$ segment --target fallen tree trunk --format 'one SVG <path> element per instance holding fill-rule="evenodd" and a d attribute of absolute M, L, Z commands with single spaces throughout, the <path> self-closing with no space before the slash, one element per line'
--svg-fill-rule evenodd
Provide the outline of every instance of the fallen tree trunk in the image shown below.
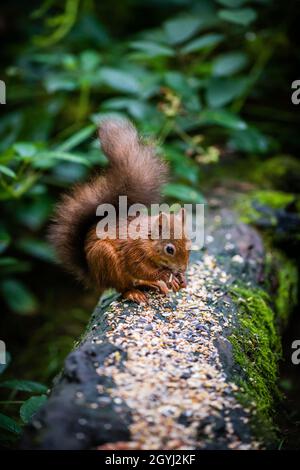
<path fill-rule="evenodd" d="M 235 214 L 222 209 L 215 215 L 211 213 L 206 231 L 206 245 L 204 250 L 192 253 L 188 276 L 188 288 L 166 297 L 153 293 L 149 306 L 138 306 L 114 297 L 100 302 L 80 343 L 66 359 L 63 372 L 56 382 L 47 402 L 34 417 L 24 433 L 22 447 L 42 449 L 251 449 L 274 446 L 276 436 L 272 414 L 277 394 L 276 382 L 278 361 L 280 357 L 280 340 L 279 336 L 281 317 L 289 307 L 291 286 L 282 286 L 282 277 L 278 273 L 285 269 L 283 257 L 267 250 L 259 233 L 248 225 L 239 222 Z M 278 300 L 284 289 L 284 299 Z"/>

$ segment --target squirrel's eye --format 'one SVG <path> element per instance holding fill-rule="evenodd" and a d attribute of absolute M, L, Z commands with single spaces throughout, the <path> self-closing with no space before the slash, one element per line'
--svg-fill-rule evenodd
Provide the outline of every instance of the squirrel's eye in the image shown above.
<path fill-rule="evenodd" d="M 175 246 L 172 244 L 167 244 L 164 248 L 165 253 L 169 255 L 174 255 L 175 253 Z"/>

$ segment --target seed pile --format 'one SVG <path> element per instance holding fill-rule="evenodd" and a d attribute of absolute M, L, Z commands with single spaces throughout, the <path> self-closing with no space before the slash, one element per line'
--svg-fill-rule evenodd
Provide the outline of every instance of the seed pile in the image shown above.
<path fill-rule="evenodd" d="M 227 448 L 236 449 L 254 449 L 260 445 L 250 438 L 249 442 L 241 441 L 234 417 L 238 416 L 239 426 L 247 425 L 249 418 L 234 396 L 237 389 L 236 385 L 228 381 L 220 359 L 216 342 L 232 324 L 232 316 L 230 312 L 221 318 L 220 301 L 226 308 L 226 300 L 219 286 L 230 282 L 228 274 L 219 267 L 213 256 L 204 253 L 202 261 L 191 264 L 188 273 L 188 286 L 177 294 L 171 294 L 171 299 L 155 293 L 147 306 L 130 306 L 130 315 L 123 302 L 113 302 L 105 314 L 109 329 L 105 339 L 127 352 L 127 359 L 122 361 L 120 352 L 113 352 L 97 370 L 98 375 L 111 377 L 116 385 L 107 391 L 117 407 L 126 404 L 132 411 L 132 422 L 130 426 L 131 438 L 130 443 L 108 444 L 99 448 L 127 448 L 150 449 L 191 449 L 223 446 L 225 435 Z M 99 393 L 99 402 L 103 391 L 100 386 Z M 102 342 L 100 338 L 95 337 L 94 342 Z"/>

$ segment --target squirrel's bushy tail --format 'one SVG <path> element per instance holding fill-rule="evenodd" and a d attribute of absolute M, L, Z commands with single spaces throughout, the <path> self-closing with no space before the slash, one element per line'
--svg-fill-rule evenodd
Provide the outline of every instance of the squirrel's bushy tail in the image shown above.
<path fill-rule="evenodd" d="M 106 172 L 81 185 L 76 186 L 70 193 L 63 196 L 61 201 L 57 206 L 53 222 L 50 228 L 49 237 L 56 250 L 59 260 L 66 269 L 72 272 L 81 280 L 85 281 L 88 275 L 84 249 L 85 240 L 88 230 L 97 222 L 96 209 L 101 204 L 108 203 L 118 207 L 119 196 L 128 196 L 128 206 L 135 203 L 140 203 L 148 206 L 153 203 L 159 202 L 161 185 L 165 182 L 167 175 L 167 165 L 156 156 L 153 146 L 143 144 L 140 139 L 136 130 L 129 121 L 118 119 L 109 119 L 102 122 L 99 129 L 99 135 L 102 149 L 110 161 L 110 165 Z"/>

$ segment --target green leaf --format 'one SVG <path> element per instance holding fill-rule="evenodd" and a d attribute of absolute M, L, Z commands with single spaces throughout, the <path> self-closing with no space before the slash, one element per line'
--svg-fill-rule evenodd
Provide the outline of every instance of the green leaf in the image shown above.
<path fill-rule="evenodd" d="M 172 44 L 179 44 L 193 36 L 199 29 L 203 24 L 203 20 L 199 17 L 190 15 L 186 15 L 169 20 L 164 23 L 164 30 L 167 36 L 168 41 Z"/>
<path fill-rule="evenodd" d="M 90 163 L 85 157 L 65 152 L 55 151 L 51 151 L 47 152 L 42 152 L 37 155 L 32 165 L 36 168 L 51 168 L 57 164 L 57 160 L 61 160 L 81 164 L 86 166 L 90 166 Z"/>
<path fill-rule="evenodd" d="M 226 77 L 222 78 L 217 77 L 213 77 L 209 82 L 207 87 L 206 96 L 207 104 L 211 107 L 222 107 L 226 105 L 236 98 L 240 96 L 244 91 L 248 83 L 248 78 L 230 78 Z"/>
<path fill-rule="evenodd" d="M 248 129 L 241 131 L 236 131 L 231 134 L 231 137 L 228 143 L 229 146 L 236 151 L 241 151 L 249 153 L 265 154 L 270 150 L 271 144 L 270 138 L 261 133 L 259 130 L 252 127 L 249 127 Z"/>
<path fill-rule="evenodd" d="M 11 362 L 11 355 L 7 350 L 6 353 L 6 363 L 4 364 L 0 364 L 0 375 L 5 371 Z"/>
<path fill-rule="evenodd" d="M 46 185 L 38 183 L 29 190 L 28 193 L 31 196 L 38 197 L 42 196 L 42 197 L 46 195 L 48 190 Z"/>
<path fill-rule="evenodd" d="M 14 179 L 16 178 L 16 173 L 11 169 L 5 166 L 0 164 L 0 173 L 2 173 L 7 176 Z"/>
<path fill-rule="evenodd" d="M 20 414 L 21 418 L 24 423 L 28 423 L 40 408 L 47 400 L 47 396 L 45 395 L 40 395 L 42 396 L 33 397 L 29 398 L 26 402 L 23 403 L 20 409 Z"/>
<path fill-rule="evenodd" d="M 3 430 L 8 431 L 15 434 L 20 434 L 21 432 L 21 428 L 16 421 L 15 421 L 11 418 L 1 413 L 0 414 L 0 428 L 5 429 Z"/>
<path fill-rule="evenodd" d="M 213 33 L 209 33 L 193 40 L 187 44 L 181 49 L 181 53 L 186 54 L 194 52 L 215 46 L 222 42 L 224 38 L 224 35 L 222 34 Z"/>
<path fill-rule="evenodd" d="M 96 69 L 97 69 L 99 65 L 101 62 L 101 57 L 98 52 L 91 50 L 85 50 L 87 51 L 83 51 L 80 55 L 80 68 L 81 68 L 83 72 L 92 72 Z"/>
<path fill-rule="evenodd" d="M 72 77 L 68 75 L 70 74 L 60 74 L 54 73 L 47 75 L 47 76 L 45 80 L 45 87 L 48 93 L 54 93 L 58 91 L 72 91 L 78 88 L 78 81 L 77 81 Z"/>
<path fill-rule="evenodd" d="M 53 208 L 53 199 L 47 194 L 43 194 L 36 196 L 32 199 L 24 201 L 17 206 L 15 215 L 18 222 L 30 229 L 34 231 L 38 230 L 42 227 L 44 223 L 48 221 Z"/>
<path fill-rule="evenodd" d="M 101 73 L 102 81 L 108 86 L 116 90 L 120 91 L 134 94 L 140 92 L 140 83 L 133 74 L 119 69 L 107 68 L 102 68 Z"/>
<path fill-rule="evenodd" d="M 2 227 L 0 225 L 0 254 L 2 254 L 7 248 L 10 245 L 11 241 L 11 237 L 7 231 Z"/>
<path fill-rule="evenodd" d="M 192 79 L 186 76 L 179 72 L 171 70 L 165 73 L 165 81 L 168 87 L 172 88 L 182 99 L 184 105 L 188 110 L 192 112 L 196 112 L 201 110 L 201 103 L 199 97 Z"/>
<path fill-rule="evenodd" d="M 150 41 L 134 41 L 130 43 L 130 45 L 133 49 L 143 52 L 146 56 L 150 58 L 159 57 L 170 57 L 174 56 L 174 50 L 167 46 L 157 43 Z"/>
<path fill-rule="evenodd" d="M 231 8 L 236 8 L 241 6 L 250 1 L 248 0 L 217 0 L 218 2 L 224 6 Z"/>
<path fill-rule="evenodd" d="M 164 153 L 167 159 L 170 163 L 173 171 L 179 178 L 187 180 L 190 184 L 196 184 L 199 182 L 200 174 L 199 165 L 193 160 L 189 158 L 185 155 L 181 149 L 178 149 L 170 145 L 164 145 Z"/>
<path fill-rule="evenodd" d="M 183 95 L 190 92 L 189 88 L 190 88 L 189 84 L 188 79 L 185 75 L 178 71 L 170 70 L 165 73 L 165 79 L 166 85 L 182 95 Z"/>
<path fill-rule="evenodd" d="M 214 61 L 212 67 L 212 74 L 215 76 L 225 76 L 232 75 L 239 72 L 247 66 L 248 59 L 245 53 L 239 52 L 232 52 L 224 54 L 217 57 Z"/>
<path fill-rule="evenodd" d="M 53 183 L 58 185 L 58 186 L 62 185 L 67 187 L 69 185 L 77 182 L 86 178 L 87 176 L 87 167 L 83 165 L 79 165 L 75 163 L 69 162 L 58 162 L 60 163 L 53 168 Z M 94 156 L 88 151 L 85 155 L 89 160 L 92 166 L 95 160 Z M 101 153 L 98 148 L 97 155 L 101 156 Z M 95 163 L 97 164 L 102 161 L 100 159 Z"/>
<path fill-rule="evenodd" d="M 76 70 L 78 67 L 78 58 L 76 57 L 72 54 L 67 53 L 60 56 L 59 60 L 58 57 L 55 61 L 55 58 L 52 64 L 50 63 L 52 62 L 49 63 L 49 59 L 46 58 L 46 63 L 50 64 L 48 65 L 57 65 L 57 63 L 62 64 L 64 69 L 72 71 Z"/>
<path fill-rule="evenodd" d="M 36 393 L 43 393 L 47 392 L 47 387 L 44 385 L 34 381 L 26 380 L 21 380 L 11 379 L 13 380 L 8 380 L 1 383 L 0 382 L 0 387 L 2 388 L 6 388 L 14 390 L 27 392 Z"/>
<path fill-rule="evenodd" d="M 20 197 L 24 195 L 27 191 L 29 191 L 36 182 L 38 178 L 38 174 L 33 172 L 32 173 L 28 173 L 28 174 L 23 176 L 23 179 L 20 179 L 15 187 L 14 193 L 16 197 Z"/>
<path fill-rule="evenodd" d="M 25 238 L 17 241 L 17 247 L 25 253 L 44 261 L 50 262 L 54 262 L 56 258 L 55 259 L 55 254 L 53 249 L 51 245 L 46 242 L 42 240 L 38 240 L 34 238 Z"/>
<path fill-rule="evenodd" d="M 30 270 L 30 263 L 18 260 L 18 259 L 11 257 L 1 257 L 0 260 L 1 275 L 3 276 L 12 273 L 16 273 L 25 272 Z"/>
<path fill-rule="evenodd" d="M 257 17 L 257 14 L 255 10 L 251 8 L 245 8 L 241 9 L 231 10 L 223 9 L 218 12 L 218 16 L 223 20 L 237 24 L 245 26 L 247 26 L 253 22 Z"/>
<path fill-rule="evenodd" d="M 16 142 L 13 147 L 16 153 L 21 157 L 26 158 L 24 159 L 29 159 L 35 155 L 37 151 L 37 147 L 33 144 L 28 142 Z"/>
<path fill-rule="evenodd" d="M 181 184 L 170 183 L 165 185 L 163 189 L 163 193 L 165 196 L 174 198 L 174 199 L 189 203 L 204 203 L 204 198 L 202 194 L 196 190 L 185 185 Z"/>
<path fill-rule="evenodd" d="M 142 101 L 137 99 L 125 98 L 119 97 L 121 98 L 113 98 L 102 103 L 103 109 L 120 110 L 125 109 L 133 118 L 138 119 L 146 119 L 150 109 L 148 104 Z"/>
<path fill-rule="evenodd" d="M 96 127 L 94 124 L 87 126 L 82 129 L 78 132 L 73 135 L 64 142 L 56 147 L 56 151 L 63 152 L 68 152 L 86 140 L 92 135 L 95 133 Z"/>
<path fill-rule="evenodd" d="M 247 124 L 237 115 L 229 111 L 220 109 L 218 110 L 206 110 L 201 113 L 200 119 L 200 123 L 205 125 L 209 124 L 210 125 L 218 125 L 223 127 L 232 129 L 243 130 L 247 128 Z"/>
<path fill-rule="evenodd" d="M 13 279 L 9 279 L 1 282 L 0 289 L 6 302 L 13 311 L 17 313 L 26 315 L 35 313 L 37 309 L 38 305 L 37 300 L 33 294 L 27 289 L 24 284 L 19 281 Z"/>
<path fill-rule="evenodd" d="M 7 150 L 18 138 L 20 133 L 23 126 L 23 117 L 24 117 L 23 113 L 20 109 L 14 111 L 10 111 L 9 113 L 2 113 L 2 116 L 0 120 L 0 130 L 1 134 L 0 145 L 0 152 Z"/>

